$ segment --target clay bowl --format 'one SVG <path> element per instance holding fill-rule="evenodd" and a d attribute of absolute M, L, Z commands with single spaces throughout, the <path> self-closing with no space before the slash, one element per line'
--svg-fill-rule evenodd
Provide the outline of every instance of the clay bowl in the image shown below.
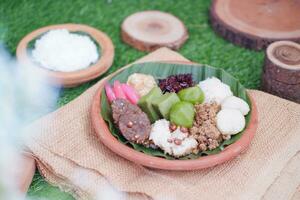
<path fill-rule="evenodd" d="M 104 120 L 101 115 L 101 94 L 104 87 L 104 83 L 111 78 L 114 74 L 101 81 L 99 88 L 94 96 L 91 108 L 91 114 L 92 124 L 94 128 L 96 134 L 102 143 L 106 146 L 112 151 L 120 156 L 137 164 L 152 168 L 167 170 L 194 170 L 207 168 L 212 167 L 230 160 L 236 157 L 247 149 L 256 132 L 258 124 L 258 117 L 257 108 L 254 99 L 248 95 L 250 99 L 251 105 L 251 116 L 248 125 L 244 131 L 240 139 L 228 146 L 221 152 L 217 154 L 200 157 L 196 159 L 190 160 L 168 160 L 163 158 L 147 155 L 125 145 L 120 142 L 113 136 Z M 120 69 L 117 73 L 123 70 L 124 69 Z M 180 62 L 180 64 L 184 64 L 184 62 Z"/>
<path fill-rule="evenodd" d="M 96 78 L 102 74 L 107 71 L 112 64 L 114 56 L 114 47 L 112 42 L 110 38 L 104 33 L 92 27 L 86 25 L 74 24 L 63 24 L 59 25 L 53 25 L 44 27 L 36 30 L 30 33 L 23 38 L 18 45 L 16 52 L 16 55 L 19 62 L 31 65 L 37 68 L 37 70 L 44 74 L 48 77 L 51 84 L 68 88 L 69 87 L 74 87 L 81 84 Z M 97 44 L 101 49 L 101 54 L 99 59 L 96 63 L 89 67 L 85 69 L 72 72 L 61 72 L 49 70 L 45 68 L 38 66 L 32 60 L 28 54 L 28 47 L 29 43 L 40 36 L 44 33 L 54 29 L 66 29 L 72 32 L 83 32 L 89 35 Z"/>

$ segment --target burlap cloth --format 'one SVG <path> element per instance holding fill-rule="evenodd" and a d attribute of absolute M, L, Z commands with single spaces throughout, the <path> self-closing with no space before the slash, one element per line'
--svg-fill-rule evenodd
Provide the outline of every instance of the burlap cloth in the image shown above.
<path fill-rule="evenodd" d="M 26 144 L 36 159 L 39 170 L 46 180 L 64 190 L 69 192 L 79 199 L 102 197 L 102 199 L 114 199 L 109 192 L 113 189 L 107 185 L 113 185 L 116 190 L 123 191 L 124 199 L 144 199 L 183 200 L 203 199 L 218 200 L 237 199 L 241 200 L 272 199 L 299 199 L 300 171 L 300 112 L 300 105 L 259 91 L 251 90 L 249 92 L 256 102 L 259 115 L 259 126 L 253 141 L 247 151 L 233 160 L 213 168 L 203 170 L 178 172 L 149 169 L 130 162 L 116 155 L 98 141 L 91 126 L 90 109 L 92 99 L 99 85 L 99 82 L 73 101 L 61 108 L 37 121 L 30 126 L 31 133 L 26 138 Z M 186 59 L 177 53 L 167 49 L 163 48 L 144 57 L 136 62 L 159 61 L 186 61 Z"/>

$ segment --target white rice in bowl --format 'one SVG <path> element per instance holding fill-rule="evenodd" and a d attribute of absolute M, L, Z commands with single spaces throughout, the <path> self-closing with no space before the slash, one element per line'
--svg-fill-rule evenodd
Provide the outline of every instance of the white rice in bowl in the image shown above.
<path fill-rule="evenodd" d="M 32 52 L 32 57 L 34 61 L 38 63 L 43 67 L 50 70 L 57 71 L 66 72 L 70 72 L 80 70 L 87 68 L 94 63 L 96 63 L 99 58 L 99 54 L 96 45 L 89 36 L 85 35 L 81 35 L 76 33 L 71 33 L 65 29 L 55 29 L 57 30 L 52 30 L 46 33 L 36 40 Z"/>

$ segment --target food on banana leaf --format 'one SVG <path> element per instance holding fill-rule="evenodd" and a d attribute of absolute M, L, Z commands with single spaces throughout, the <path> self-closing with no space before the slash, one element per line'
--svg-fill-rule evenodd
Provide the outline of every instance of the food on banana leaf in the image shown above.
<path fill-rule="evenodd" d="M 108 83 L 105 86 L 105 93 L 111 108 L 106 111 L 112 116 L 114 125 L 118 131 L 112 130 L 112 133 L 119 139 L 118 135 L 122 135 L 129 145 L 138 150 L 146 153 L 153 152 L 152 155 L 163 157 L 170 159 L 170 156 L 175 159 L 194 158 L 214 152 L 222 151 L 224 144 L 228 145 L 235 141 L 235 135 L 242 133 L 246 126 L 246 119 L 249 115 L 250 111 L 250 107 L 244 96 L 238 96 L 236 90 L 232 91 L 230 86 L 213 76 L 207 77 L 206 79 L 196 78 L 198 82 L 196 86 L 191 73 L 179 73 L 174 75 L 171 69 L 173 75 L 161 78 L 159 69 L 156 75 L 149 74 L 135 73 L 128 75 L 126 83 L 121 83 L 119 79 L 114 79 L 112 88 Z M 108 116 L 105 120 L 109 121 Z M 156 81 L 159 83 L 157 87 Z M 233 88 L 237 88 L 234 84 Z"/>
<path fill-rule="evenodd" d="M 159 87 L 154 87 L 148 94 L 140 98 L 138 104 L 145 113 L 147 113 L 147 114 L 150 119 L 150 120 L 152 123 L 159 119 L 160 119 L 159 115 L 155 110 L 152 103 L 158 98 L 162 96 L 162 92 Z"/>
<path fill-rule="evenodd" d="M 244 129 L 245 125 L 245 119 L 243 115 L 240 111 L 235 109 L 231 109 L 225 108 L 226 109 L 222 109 L 217 115 L 217 126 L 220 131 L 223 135 L 234 135 L 240 132 Z"/>
<path fill-rule="evenodd" d="M 178 92 L 178 97 L 179 95 L 180 100 L 190 102 L 194 104 L 198 103 L 202 103 L 204 100 L 204 94 L 202 90 L 197 86 L 193 86 L 195 87 L 190 87 L 182 90 Z"/>
<path fill-rule="evenodd" d="M 154 100 L 152 104 L 153 104 L 154 109 L 160 114 L 160 116 L 168 120 L 169 120 L 170 116 L 170 111 L 172 107 L 175 103 L 180 102 L 180 100 L 176 94 L 177 93 L 165 93 L 165 94 L 161 96 Z"/>
<path fill-rule="evenodd" d="M 170 92 L 174 92 L 176 93 L 185 88 L 192 87 L 194 84 L 192 76 L 192 74 L 188 73 L 190 74 L 181 74 L 168 76 L 167 78 L 163 79 L 159 79 L 159 86 L 163 92 L 163 93 Z"/>
<path fill-rule="evenodd" d="M 149 119 L 145 113 L 136 105 L 131 104 L 131 103 L 124 99 L 117 99 L 112 102 L 111 108 L 112 106 L 112 110 L 113 118 L 115 123 L 118 127 L 123 136 L 129 141 L 132 141 L 138 143 L 142 143 L 148 140 L 150 134 L 151 128 L 151 124 Z"/>
<path fill-rule="evenodd" d="M 233 94 L 229 86 L 221 82 L 218 78 L 214 77 L 204 80 L 199 82 L 198 86 L 201 88 L 204 93 L 204 102 L 207 103 L 212 102 L 216 102 L 219 104 L 227 97 L 232 96 Z"/>
<path fill-rule="evenodd" d="M 198 144 L 196 140 L 188 135 L 187 129 L 184 131 L 178 127 L 172 129 L 171 125 L 170 127 L 170 122 L 165 119 L 162 119 L 157 121 L 153 124 L 152 129 L 150 135 L 150 140 L 152 140 L 154 144 L 158 146 L 160 148 L 166 153 L 173 156 L 178 157 L 186 155 L 191 153 L 192 151 L 196 149 Z"/>
<path fill-rule="evenodd" d="M 126 97 L 131 103 L 136 104 L 137 104 L 139 100 L 139 96 L 135 90 L 130 86 L 127 84 L 122 84 L 121 86 L 124 93 Z"/>
<path fill-rule="evenodd" d="M 194 111 L 194 107 L 192 103 L 182 101 L 177 103 L 173 106 L 172 107 L 170 113 L 170 121 L 175 124 L 181 126 L 188 127 L 188 128 L 192 126 L 194 119 L 194 115 L 195 115 Z"/>
<path fill-rule="evenodd" d="M 232 109 L 236 109 L 240 111 L 243 115 L 247 115 L 249 113 L 250 109 L 249 104 L 248 106 L 247 102 L 242 99 L 235 96 L 232 96 L 228 97 L 224 100 L 223 100 L 221 104 L 222 108 L 223 109 L 228 108 Z"/>
<path fill-rule="evenodd" d="M 156 82 L 153 76 L 139 73 L 134 73 L 128 77 L 127 84 L 134 88 L 139 95 L 141 97 L 147 94 L 150 90 L 156 86 L 157 86 Z"/>

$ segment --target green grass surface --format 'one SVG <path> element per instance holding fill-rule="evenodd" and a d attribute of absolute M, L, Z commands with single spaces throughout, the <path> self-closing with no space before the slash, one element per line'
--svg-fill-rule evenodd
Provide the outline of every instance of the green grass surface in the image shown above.
<path fill-rule="evenodd" d="M 190 37 L 186 44 L 178 51 L 183 55 L 192 61 L 223 68 L 240 80 L 240 82 L 249 88 L 258 88 L 260 83 L 260 77 L 264 56 L 262 52 L 256 52 L 238 47 L 226 41 L 214 33 L 209 24 L 208 11 L 211 2 L 207 0 L 116 0 L 101 0 L 66 0 L 62 1 L 40 0 L 0 0 L 0 41 L 4 42 L 10 52 L 14 54 L 18 43 L 26 34 L 40 27 L 52 24 L 71 23 L 80 23 L 89 25 L 102 30 L 110 36 L 115 46 L 115 58 L 114 63 L 110 70 L 104 76 L 129 63 L 146 54 L 138 51 L 123 43 L 120 38 L 120 24 L 125 17 L 137 11 L 155 9 L 169 12 L 177 16 L 184 22 L 188 29 Z M 33 198 L 37 198 L 61 200 L 72 199 L 68 194 L 60 192 L 58 188 L 51 186 L 44 181 L 37 172 L 27 195 Z M 101 78 L 100 76 L 98 79 L 75 88 L 62 91 L 57 105 L 61 106 L 67 103 L 79 95 Z"/>

